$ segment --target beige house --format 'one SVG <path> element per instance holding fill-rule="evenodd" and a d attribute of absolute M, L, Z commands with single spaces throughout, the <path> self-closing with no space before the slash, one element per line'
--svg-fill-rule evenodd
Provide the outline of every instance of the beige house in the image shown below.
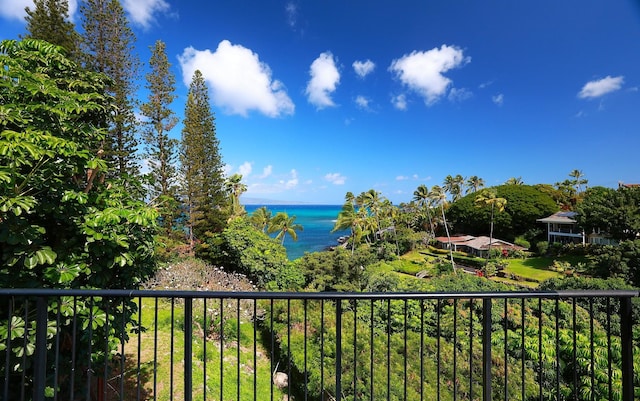
<path fill-rule="evenodd" d="M 487 236 L 482 236 L 460 235 L 451 237 L 451 246 L 454 252 L 463 252 L 480 257 L 486 257 L 489 249 L 489 245 L 491 244 L 491 249 L 512 250 L 526 250 L 526 248 L 495 238 L 492 239 Z M 436 237 L 437 246 L 442 249 L 449 249 L 449 239 L 446 237 Z"/>

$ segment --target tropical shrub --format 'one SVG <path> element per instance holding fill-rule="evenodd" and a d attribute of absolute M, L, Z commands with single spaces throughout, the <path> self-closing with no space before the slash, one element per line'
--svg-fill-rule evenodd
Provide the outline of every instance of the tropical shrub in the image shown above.
<path fill-rule="evenodd" d="M 107 117 L 113 112 L 111 98 L 104 96 L 106 77 L 85 70 L 66 58 L 63 49 L 45 42 L 27 39 L 23 41 L 3 41 L 0 45 L 0 186 L 0 288 L 30 288 L 133 289 L 153 273 L 155 266 L 153 255 L 157 213 L 131 195 L 138 184 L 132 180 L 126 189 L 120 182 L 106 181 L 107 166 L 99 146 L 104 140 Z M 125 340 L 114 326 L 128 326 L 136 309 L 135 303 L 94 299 L 74 301 L 65 297 L 49 304 L 49 326 L 63 337 L 76 338 L 76 348 L 61 349 L 58 383 L 60 398 L 71 398 L 69 389 L 71 352 L 76 353 L 78 375 L 85 370 L 82 364 L 109 360 L 116 351 L 118 343 Z M 0 304 L 0 316 L 12 315 L 10 331 L 5 318 L 0 325 L 0 359 L 10 362 L 0 366 L 0 375 L 11 378 L 24 373 L 28 379 L 31 374 L 35 335 L 34 315 L 24 312 L 35 308 L 32 301 L 17 298 Z M 54 363 L 54 347 L 49 343 L 47 361 Z M 21 345 L 6 349 L 9 335 L 11 343 Z M 49 333 L 48 341 L 53 342 L 53 335 Z"/>

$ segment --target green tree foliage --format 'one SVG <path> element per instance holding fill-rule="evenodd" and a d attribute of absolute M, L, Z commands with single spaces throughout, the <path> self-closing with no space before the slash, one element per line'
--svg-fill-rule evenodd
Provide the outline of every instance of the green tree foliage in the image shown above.
<path fill-rule="evenodd" d="M 293 262 L 300 271 L 302 271 L 305 277 L 305 285 L 307 289 L 318 291 L 360 291 L 366 284 L 367 280 L 365 268 L 378 260 L 376 254 L 371 247 L 365 245 L 356 249 L 353 253 L 341 248 L 328 252 L 318 252 L 308 253 Z"/>
<path fill-rule="evenodd" d="M 576 207 L 578 224 L 585 229 L 586 233 L 597 232 L 603 232 L 620 241 L 625 240 L 634 240 L 640 236 L 640 188 L 631 188 L 621 187 L 616 190 L 603 187 L 592 187 L 585 191 L 582 202 Z"/>
<path fill-rule="evenodd" d="M 589 267 L 590 273 L 597 277 L 604 278 L 615 277 L 619 278 L 636 287 L 640 287 L 640 239 L 633 241 L 624 241 L 619 244 L 614 246 L 610 245 L 594 248 L 591 252 Z"/>
<path fill-rule="evenodd" d="M 188 226 L 192 247 L 194 238 L 203 238 L 206 232 L 220 232 L 225 226 L 227 217 L 223 211 L 227 201 L 224 189 L 223 165 L 219 149 L 219 142 L 216 136 L 215 119 L 211 110 L 207 87 L 201 73 L 198 69 L 193 77 L 189 90 L 185 112 L 184 127 L 183 125 L 180 157 L 182 178 L 181 189 L 184 204 L 188 214 Z"/>
<path fill-rule="evenodd" d="M 272 211 L 268 210 L 266 206 L 263 206 L 253 211 L 249 219 L 253 226 L 263 232 L 266 233 L 270 222 L 272 217 Z"/>
<path fill-rule="evenodd" d="M 173 228 L 178 206 L 177 201 L 177 174 L 175 163 L 178 155 L 177 151 L 178 141 L 169 137 L 168 132 L 177 124 L 177 119 L 170 107 L 175 97 L 175 76 L 170 70 L 170 65 L 166 53 L 166 44 L 158 40 L 152 48 L 152 54 L 150 60 L 150 71 L 146 76 L 147 83 L 146 88 L 149 92 L 147 102 L 141 105 L 141 112 L 146 119 L 143 137 L 145 148 L 145 154 L 150 171 L 149 175 L 151 180 L 150 191 L 150 196 L 156 204 L 160 205 L 160 212 L 163 226 L 166 232 L 170 232 Z"/>
<path fill-rule="evenodd" d="M 68 0 L 33 0 L 33 8 L 27 7 L 25 20 L 27 34 L 23 37 L 33 39 L 44 40 L 48 42 L 65 48 L 70 59 L 75 61 L 79 59 L 79 44 L 80 38 L 73 23 L 69 19 Z"/>
<path fill-rule="evenodd" d="M 264 233 L 255 228 L 247 219 L 237 218 L 230 221 L 227 227 L 221 232 L 207 239 L 206 249 L 208 253 L 208 257 L 214 264 L 246 275 L 261 288 L 266 288 L 267 286 L 276 287 L 276 283 L 282 280 L 281 275 L 295 274 L 287 267 L 288 261 L 285 248 L 279 243 Z"/>
<path fill-rule="evenodd" d="M 135 98 L 136 84 L 140 64 L 134 49 L 136 38 L 129 26 L 127 18 L 119 0 L 88 0 L 81 3 L 83 30 L 81 46 L 84 53 L 86 68 L 107 75 L 110 79 L 105 92 L 112 97 L 115 105 L 108 122 L 109 131 L 102 143 L 94 145 L 103 148 L 105 159 L 113 167 L 108 175 L 126 180 L 139 174 L 139 160 L 137 153 L 136 127 L 137 123 L 134 111 L 137 102 Z"/>
<path fill-rule="evenodd" d="M 496 238 L 512 241 L 518 236 L 523 234 L 537 226 L 536 219 L 545 217 L 557 211 L 558 207 L 551 197 L 532 186 L 524 185 L 503 185 L 492 188 L 498 198 L 506 199 L 505 211 L 494 215 L 494 233 Z M 451 205 L 447 212 L 447 218 L 454 227 L 455 232 L 473 235 L 487 235 L 487 222 L 491 220 L 491 208 L 475 208 L 475 201 L 478 195 L 472 192 Z"/>
<path fill-rule="evenodd" d="M 129 191 L 114 182 L 105 181 L 106 164 L 91 145 L 104 139 L 105 131 L 95 127 L 109 118 L 113 105 L 110 98 L 104 95 L 105 77 L 85 70 L 68 60 L 57 46 L 26 38 L 23 42 L 3 41 L 0 48 L 0 288 L 134 288 L 152 273 L 155 265 L 153 255 L 156 213 L 141 202 L 132 198 Z M 98 300 L 78 302 L 74 309 L 68 298 L 49 304 L 50 326 L 55 326 L 64 335 L 71 335 L 71 317 L 77 319 L 77 360 L 87 361 L 90 349 L 95 360 L 104 359 L 105 341 L 114 348 L 118 342 L 111 321 L 130 323 L 135 304 L 118 302 L 113 304 Z M 0 375 L 30 374 L 34 323 L 32 314 L 25 322 L 25 308 L 34 308 L 33 304 L 17 300 L 13 306 L 16 326 L 22 325 L 23 331 L 10 331 L 12 344 L 23 344 L 5 354 L 8 334 L 6 318 L 0 325 L 0 353 L 11 362 L 0 367 Z M 71 348 L 67 348 L 61 356 L 59 383 L 62 389 L 69 381 Z M 8 302 L 0 305 L 1 316 L 8 316 Z M 89 325 L 96 336 L 90 337 L 86 330 Z M 56 323 L 57 312 L 62 312 L 62 319 Z M 75 366 L 80 374 L 83 366 Z M 51 354 L 47 361 L 55 361 Z"/>
<path fill-rule="evenodd" d="M 225 180 L 224 186 L 227 193 L 229 197 L 230 203 L 230 217 L 231 219 L 244 216 L 247 213 L 240 201 L 241 195 L 247 190 L 247 186 L 242 182 L 242 174 L 234 174 Z"/>
<path fill-rule="evenodd" d="M 295 241 L 297 241 L 297 231 L 303 231 L 303 226 L 299 224 L 295 223 L 296 216 L 290 216 L 285 212 L 278 212 L 270 221 L 266 231 L 269 233 L 277 233 L 276 239 L 281 241 L 281 244 L 284 244 L 285 236 L 288 235 Z"/>

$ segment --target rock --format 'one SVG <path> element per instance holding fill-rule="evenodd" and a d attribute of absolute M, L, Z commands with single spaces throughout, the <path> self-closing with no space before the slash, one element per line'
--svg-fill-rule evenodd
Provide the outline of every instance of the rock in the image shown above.
<path fill-rule="evenodd" d="M 285 389 L 288 385 L 288 376 L 286 373 L 282 372 L 275 372 L 273 376 L 273 382 L 276 387 L 280 389 Z"/>

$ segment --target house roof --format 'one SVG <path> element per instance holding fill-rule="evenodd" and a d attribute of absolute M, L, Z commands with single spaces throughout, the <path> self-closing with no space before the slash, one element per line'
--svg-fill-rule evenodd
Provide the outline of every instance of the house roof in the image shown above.
<path fill-rule="evenodd" d="M 550 223 L 571 224 L 576 223 L 575 217 L 577 216 L 577 212 L 569 211 L 561 211 L 553 214 L 553 215 L 543 218 L 536 220 L 539 222 L 546 223 Z"/>
<path fill-rule="evenodd" d="M 495 238 L 491 239 L 490 237 L 484 236 L 475 237 L 470 235 L 463 236 L 459 236 L 451 237 L 451 242 L 456 245 L 461 246 L 466 246 L 473 249 L 480 250 L 488 250 L 490 241 L 492 247 L 507 248 L 523 250 L 526 248 L 524 248 L 506 241 Z M 448 237 L 437 237 L 436 240 L 442 243 L 448 243 Z"/>

